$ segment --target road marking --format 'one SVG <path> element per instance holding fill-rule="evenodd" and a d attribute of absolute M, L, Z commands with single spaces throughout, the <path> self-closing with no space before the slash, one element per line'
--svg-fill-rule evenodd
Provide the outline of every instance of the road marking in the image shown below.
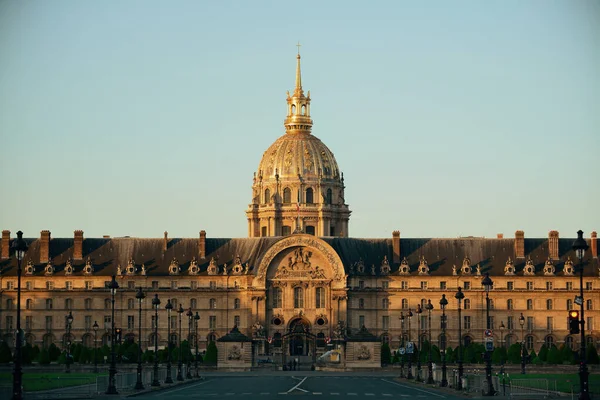
<path fill-rule="evenodd" d="M 314 392 L 311 394 L 316 395 L 322 395 L 322 392 Z"/>
<path fill-rule="evenodd" d="M 270 392 L 261 392 L 260 395 L 270 395 Z"/>
<path fill-rule="evenodd" d="M 341 394 L 337 392 L 334 392 L 330 393 L 330 395 L 339 395 Z"/>
<path fill-rule="evenodd" d="M 413 390 L 417 391 L 441 398 L 446 398 L 446 397 L 437 393 L 429 391 L 423 390 L 410 386 L 402 385 L 392 381 L 387 380 L 382 378 L 381 380 L 388 383 L 404 388 Z"/>
<path fill-rule="evenodd" d="M 231 396 L 236 394 L 234 393 L 230 393 L 232 392 L 228 393 L 225 393 L 226 396 Z"/>
<path fill-rule="evenodd" d="M 365 393 L 365 396 L 374 396 L 374 393 Z"/>
<path fill-rule="evenodd" d="M 394 396 L 392 394 L 384 393 L 383 392 L 382 396 Z"/>
<path fill-rule="evenodd" d="M 356 393 L 347 393 L 348 396 L 355 396 L 358 394 Z"/>
<path fill-rule="evenodd" d="M 243 395 L 252 395 L 252 393 L 248 392 L 244 393 L 241 394 Z"/>
<path fill-rule="evenodd" d="M 287 391 L 287 393 L 289 393 L 297 389 L 298 390 L 302 391 L 306 393 L 308 392 L 308 391 L 298 387 L 309 377 L 307 376 L 306 376 L 296 385 Z"/>
<path fill-rule="evenodd" d="M 167 389 L 164 393 L 162 390 L 158 392 L 153 395 L 151 395 L 151 397 L 155 397 L 159 396 L 163 397 L 165 394 L 165 392 L 170 394 L 179 391 L 184 390 L 198 386 L 214 381 L 215 380 L 206 380 L 195 384 L 185 385 L 180 388 L 169 390 Z"/>

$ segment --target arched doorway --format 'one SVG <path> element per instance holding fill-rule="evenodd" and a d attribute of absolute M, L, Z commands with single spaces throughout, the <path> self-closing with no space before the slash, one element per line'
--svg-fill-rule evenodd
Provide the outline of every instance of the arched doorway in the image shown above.
<path fill-rule="evenodd" d="M 309 323 L 305 320 L 301 318 L 298 318 L 291 321 L 289 325 L 289 332 L 288 336 L 289 346 L 289 355 L 294 356 L 304 356 L 308 355 L 309 351 L 309 346 L 308 339 L 306 334 L 310 332 L 310 328 Z"/>

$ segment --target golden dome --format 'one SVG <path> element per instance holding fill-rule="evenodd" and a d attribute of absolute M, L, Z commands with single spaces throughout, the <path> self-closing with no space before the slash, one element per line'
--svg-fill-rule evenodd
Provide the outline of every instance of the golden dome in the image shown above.
<path fill-rule="evenodd" d="M 286 133 L 275 141 L 264 153 L 258 167 L 257 176 L 265 180 L 275 179 L 275 175 L 278 174 L 280 179 L 293 178 L 298 180 L 299 173 L 303 179 L 321 177 L 325 179 L 339 178 L 339 167 L 333 154 L 321 140 L 311 134 L 305 133 Z"/>

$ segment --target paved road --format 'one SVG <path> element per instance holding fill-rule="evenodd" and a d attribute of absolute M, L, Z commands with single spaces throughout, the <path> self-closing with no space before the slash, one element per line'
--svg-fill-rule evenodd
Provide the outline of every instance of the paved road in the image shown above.
<path fill-rule="evenodd" d="M 336 398 L 399 399 L 431 399 L 464 400 L 464 397 L 454 395 L 445 391 L 432 390 L 423 385 L 408 384 L 396 381 L 390 377 L 364 376 L 292 376 L 210 376 L 199 382 L 145 394 L 135 397 L 139 400 L 165 398 L 171 400 L 203 398 L 219 399 L 226 398 L 260 399 L 292 397 L 294 399 Z"/>

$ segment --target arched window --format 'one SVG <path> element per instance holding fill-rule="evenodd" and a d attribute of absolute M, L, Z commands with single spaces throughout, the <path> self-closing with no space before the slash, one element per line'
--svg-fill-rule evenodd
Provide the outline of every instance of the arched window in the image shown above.
<path fill-rule="evenodd" d="M 135 307 L 135 303 L 133 298 L 129 298 L 127 301 L 127 305 L 128 309 L 134 309 Z"/>
<path fill-rule="evenodd" d="M 273 346 L 276 347 L 281 347 L 282 343 L 282 337 L 280 332 L 276 332 L 273 337 Z"/>
<path fill-rule="evenodd" d="M 316 346 L 319 347 L 325 347 L 325 334 L 321 332 L 319 332 L 316 337 Z"/>
<path fill-rule="evenodd" d="M 359 309 L 364 309 L 364 307 L 365 303 L 363 298 L 359 298 L 359 305 L 358 303 Z"/>
<path fill-rule="evenodd" d="M 567 310 L 571 310 L 573 307 L 573 300 L 569 299 L 566 302 L 566 306 Z"/>
<path fill-rule="evenodd" d="M 297 106 L 293 105 L 291 107 L 291 114 L 294 115 L 296 114 L 296 107 Z"/>
<path fill-rule="evenodd" d="M 325 203 L 329 205 L 332 204 L 332 197 L 333 199 L 332 191 L 331 189 L 327 189 Z"/>
<path fill-rule="evenodd" d="M 547 299 L 546 302 L 546 309 L 548 310 L 552 310 L 553 308 L 553 303 L 552 299 Z"/>
<path fill-rule="evenodd" d="M 196 309 L 198 308 L 197 305 L 197 300 L 196 298 L 192 298 L 190 301 L 190 306 L 192 309 Z"/>
<path fill-rule="evenodd" d="M 234 309 L 239 309 L 240 307 L 240 300 L 239 298 L 235 298 L 234 301 Z"/>
<path fill-rule="evenodd" d="M 71 298 L 67 298 L 66 300 L 65 298 L 65 309 L 68 310 L 72 310 L 73 306 L 73 300 Z"/>
<path fill-rule="evenodd" d="M 569 349 L 573 350 L 573 345 L 574 341 L 572 336 L 567 336 L 565 340 L 565 344 Z"/>
<path fill-rule="evenodd" d="M 408 309 L 408 299 L 404 298 L 401 301 L 401 308 L 404 310 Z"/>
<path fill-rule="evenodd" d="M 529 351 L 533 350 L 534 340 L 533 336 L 530 335 L 526 337 L 526 349 Z"/>
<path fill-rule="evenodd" d="M 382 308 L 385 309 L 389 309 L 389 299 L 387 298 L 383 298 L 382 301 Z"/>
<path fill-rule="evenodd" d="M 53 309 L 53 300 L 51 299 L 46 299 L 46 309 L 48 310 Z"/>
<path fill-rule="evenodd" d="M 313 204 L 314 202 L 314 193 L 312 188 L 308 188 L 307 190 L 306 188 L 306 203 L 309 204 Z"/>
<path fill-rule="evenodd" d="M 508 299 L 507 302 L 507 309 L 509 310 L 513 310 L 514 308 L 513 300 L 512 299 Z"/>
<path fill-rule="evenodd" d="M 463 309 L 466 310 L 470 309 L 471 308 L 471 304 L 470 299 L 464 299 L 463 305 Z"/>
<path fill-rule="evenodd" d="M 316 306 L 316 308 L 325 308 L 325 288 L 321 287 L 317 287 L 315 290 Z"/>
<path fill-rule="evenodd" d="M 84 308 L 87 310 L 91 310 L 92 308 L 92 299 L 90 298 L 86 298 L 84 301 Z"/>
<path fill-rule="evenodd" d="M 271 195 L 270 196 L 270 191 L 269 189 L 265 189 L 264 196 L 264 203 L 270 203 Z"/>
<path fill-rule="evenodd" d="M 548 349 L 552 349 L 551 348 L 554 343 L 554 339 L 553 336 L 547 335 L 544 340 L 545 344 Z"/>
<path fill-rule="evenodd" d="M 586 302 L 586 310 L 593 310 L 593 301 L 590 299 L 589 298 Z"/>
<path fill-rule="evenodd" d="M 514 343 L 516 343 L 514 335 L 506 335 L 506 339 L 505 344 L 506 348 L 509 348 Z"/>
<path fill-rule="evenodd" d="M 303 289 L 300 287 L 295 287 L 294 290 L 294 308 L 302 308 L 304 307 L 303 298 Z"/>
<path fill-rule="evenodd" d="M 531 299 L 527 299 L 527 310 L 532 310 L 533 308 L 533 300 Z"/>
<path fill-rule="evenodd" d="M 216 299 L 212 298 L 209 301 L 209 308 L 212 309 L 216 309 L 217 307 L 217 303 Z"/>
<path fill-rule="evenodd" d="M 272 291 L 272 308 L 281 308 L 282 306 L 282 289 L 278 287 L 274 287 Z"/>
<path fill-rule="evenodd" d="M 31 299 L 27 299 L 26 302 L 26 309 L 33 309 L 33 300 Z"/>
<path fill-rule="evenodd" d="M 302 105 L 301 108 L 301 115 L 304 116 L 306 115 L 306 105 Z"/>
<path fill-rule="evenodd" d="M 171 303 L 173 307 L 173 311 L 177 310 L 178 308 L 178 303 L 177 299 L 173 298 L 172 300 L 171 298 Z"/>
<path fill-rule="evenodd" d="M 290 204 L 291 202 L 291 189 L 286 187 L 283 191 L 283 203 L 286 204 Z"/>

